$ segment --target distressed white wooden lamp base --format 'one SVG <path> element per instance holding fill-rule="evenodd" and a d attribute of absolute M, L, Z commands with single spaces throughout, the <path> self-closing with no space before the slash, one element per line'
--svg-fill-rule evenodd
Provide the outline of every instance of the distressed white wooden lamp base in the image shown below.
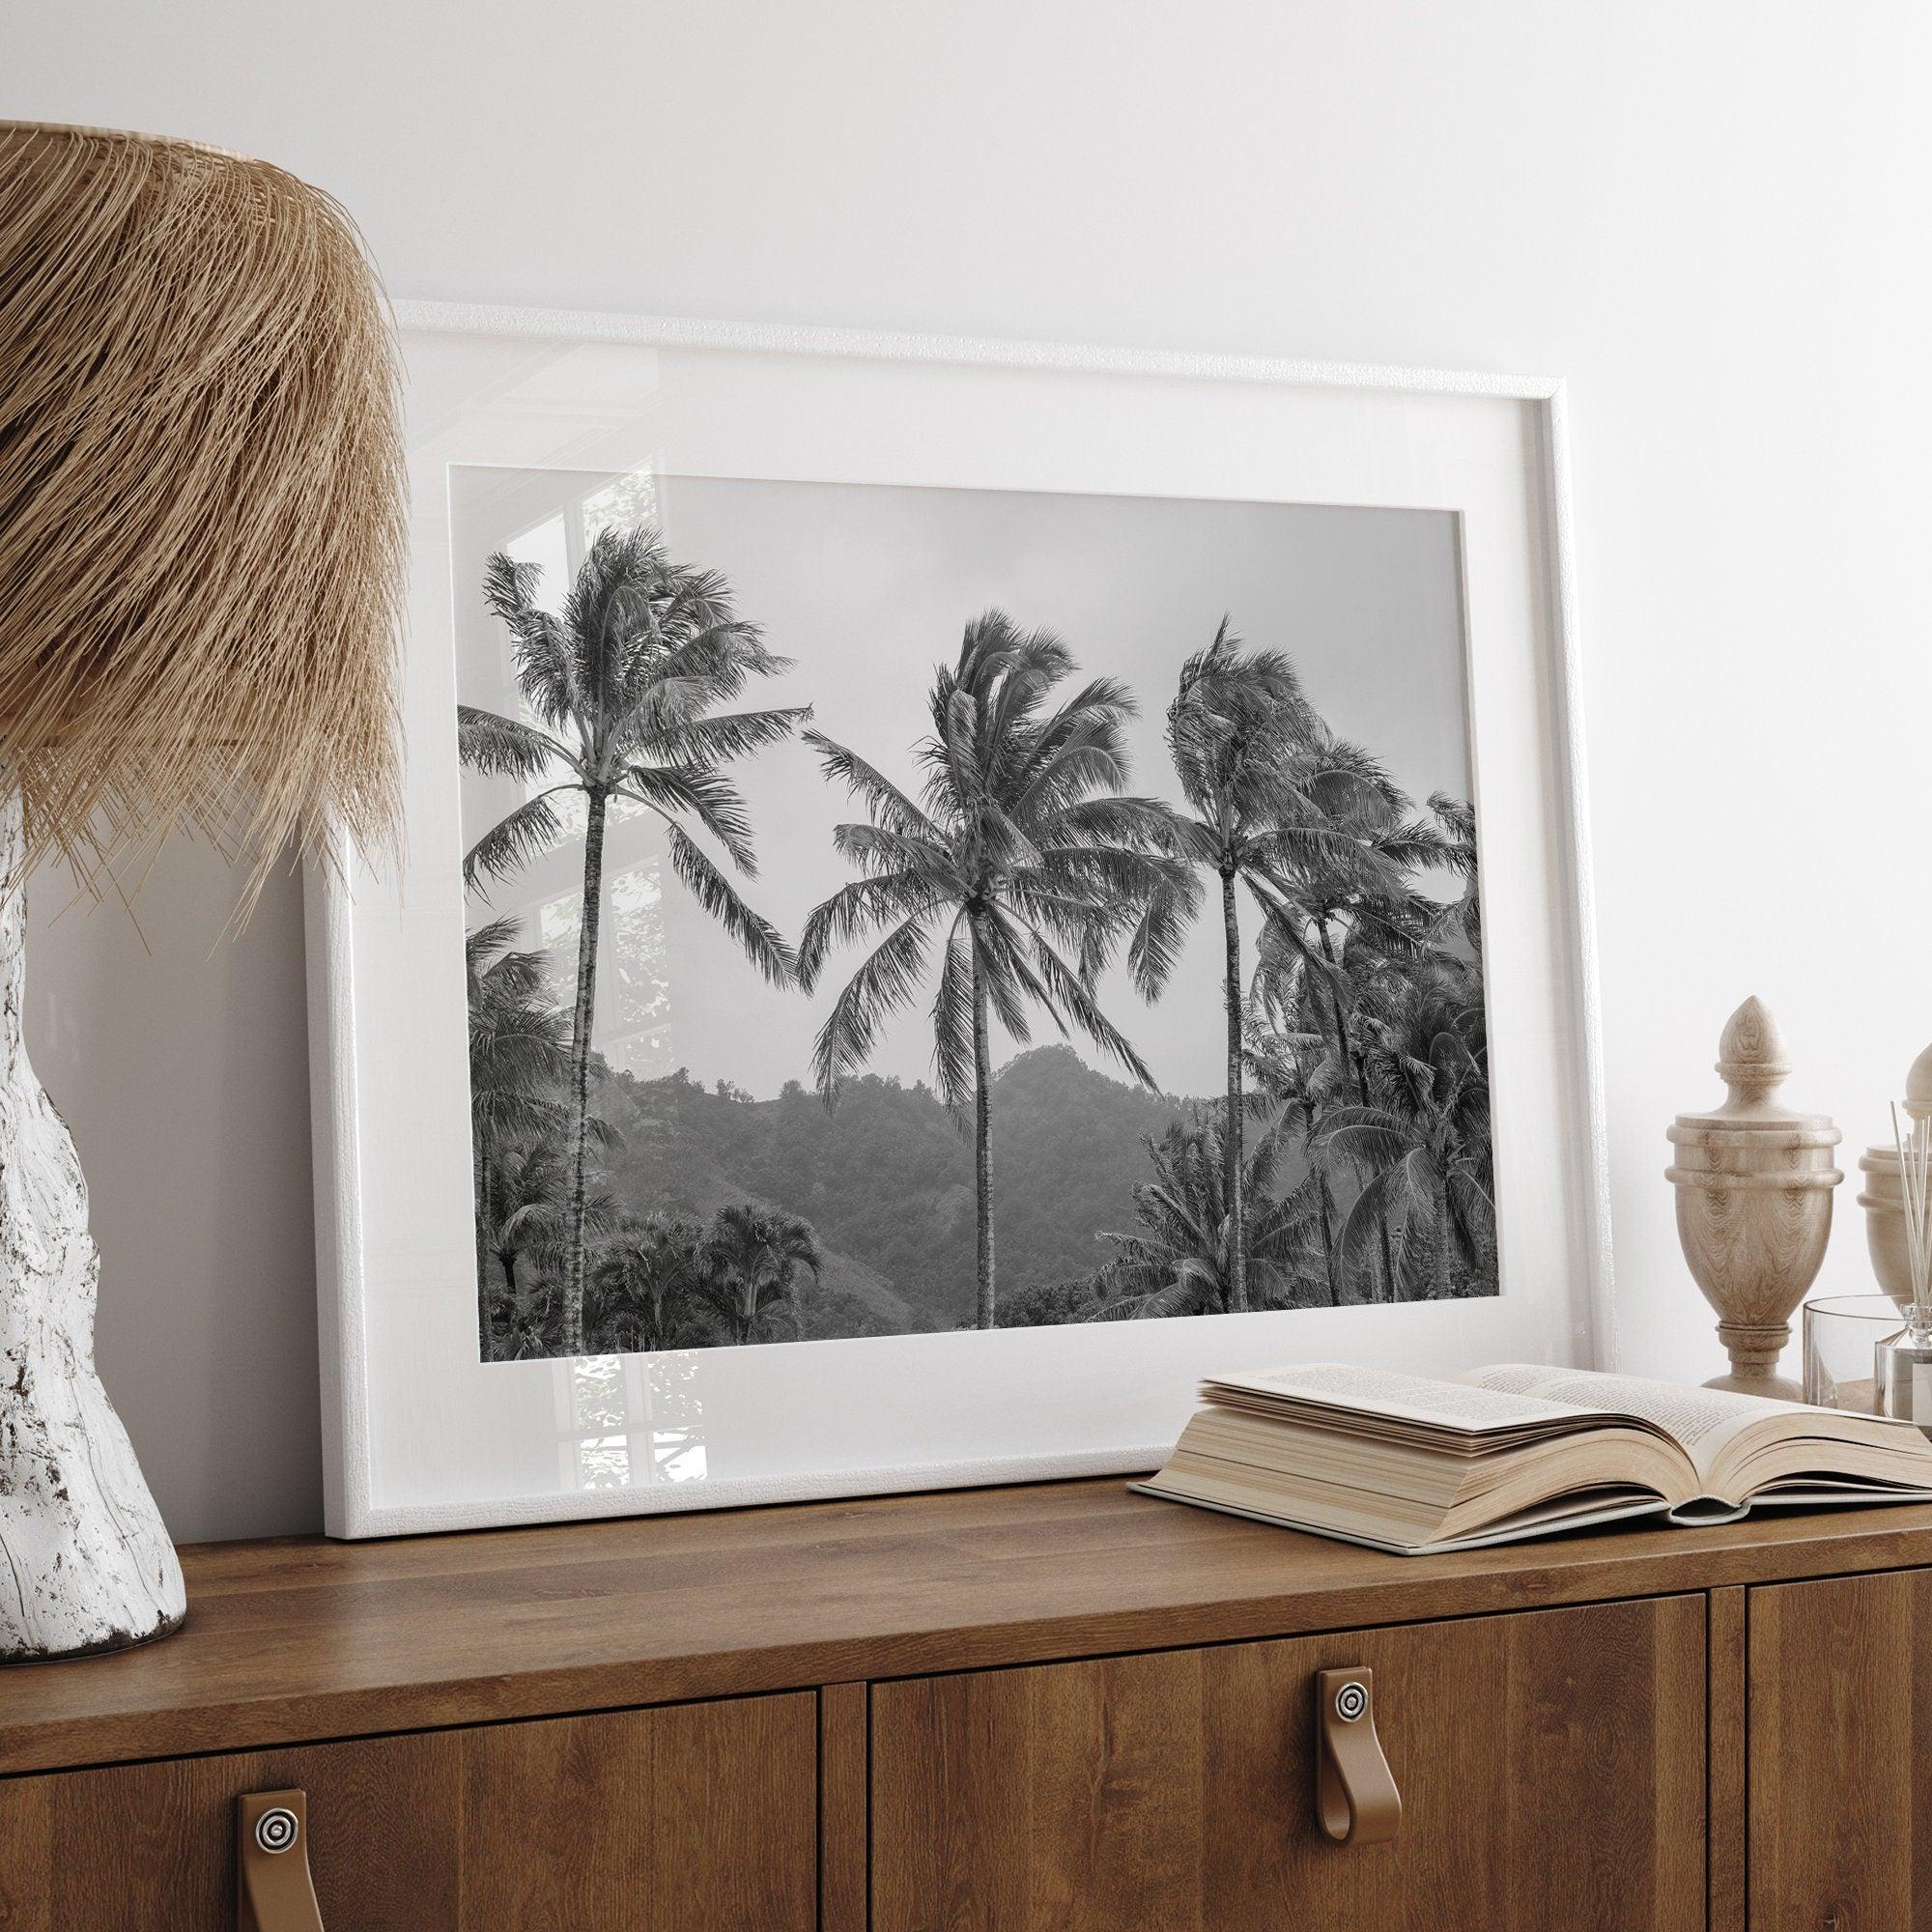
<path fill-rule="evenodd" d="M 186 1599 L 178 1559 L 126 1433 L 95 1370 L 93 1341 L 99 1257 L 89 1233 L 87 1190 L 71 1138 L 31 1068 L 22 1037 L 25 894 L 18 885 L 0 895 L 0 1662 L 17 1662 L 118 1649 L 165 1634 L 183 1623 Z M 0 878 L 18 880 L 21 857 L 20 802 L 11 795 L 0 803 Z"/>

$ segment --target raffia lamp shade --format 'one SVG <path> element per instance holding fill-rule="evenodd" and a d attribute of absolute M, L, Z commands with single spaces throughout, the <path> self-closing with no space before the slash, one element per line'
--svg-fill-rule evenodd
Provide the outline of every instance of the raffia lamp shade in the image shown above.
<path fill-rule="evenodd" d="M 21 796 L 28 860 L 59 847 L 86 872 L 130 839 L 185 826 L 225 841 L 244 836 L 264 866 L 293 838 L 314 842 L 338 828 L 366 848 L 385 842 L 399 810 L 394 669 L 405 538 L 397 357 L 379 293 L 355 230 L 334 201 L 275 167 L 192 144 L 100 130 L 0 123 L 0 760 Z"/>
<path fill-rule="evenodd" d="M 277 168 L 186 143 L 96 130 L 0 123 L 0 1662 L 115 1649 L 167 1633 L 186 1614 L 180 1566 L 128 1439 L 94 1369 L 92 1334 L 99 1267 L 74 1145 L 29 1066 L 22 1036 L 24 878 L 34 860 L 60 851 L 93 883 L 119 855 L 184 828 L 253 853 L 252 891 L 290 841 L 333 852 L 340 837 L 380 849 L 395 828 L 399 799 L 395 661 L 405 537 L 397 361 L 378 290 L 353 227 L 333 202 Z"/>

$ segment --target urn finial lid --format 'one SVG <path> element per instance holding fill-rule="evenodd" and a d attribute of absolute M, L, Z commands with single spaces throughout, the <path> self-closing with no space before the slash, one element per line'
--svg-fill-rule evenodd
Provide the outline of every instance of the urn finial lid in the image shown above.
<path fill-rule="evenodd" d="M 1902 1113 L 1912 1122 L 1932 1119 L 1932 1045 L 1928 1045 L 1912 1064 L 1905 1080 Z M 1900 1167 L 1896 1141 L 1888 1140 L 1868 1146 L 1860 1163 L 1861 1171 L 1896 1176 Z"/>
<path fill-rule="evenodd" d="M 1904 1110 L 1913 1120 L 1932 1118 L 1932 1045 L 1928 1045 L 1913 1063 L 1906 1079 Z"/>
<path fill-rule="evenodd" d="M 1731 1015 L 1719 1038 L 1719 1058 L 1714 1067 L 1730 1091 L 1722 1111 L 1760 1110 L 1792 1070 L 1776 1019 L 1756 995 L 1747 998 Z"/>
<path fill-rule="evenodd" d="M 1768 1007 L 1753 994 L 1733 1012 L 1720 1035 L 1716 1071 L 1727 1086 L 1727 1097 L 1710 1113 L 1679 1115 L 1680 1125 L 1752 1130 L 1824 1129 L 1831 1126 L 1829 1116 L 1800 1113 L 1786 1106 L 1776 1097 L 1791 1069 L 1780 1031 Z M 1928 1111 L 1932 1111 L 1932 1059 L 1928 1059 L 1926 1070 Z"/>

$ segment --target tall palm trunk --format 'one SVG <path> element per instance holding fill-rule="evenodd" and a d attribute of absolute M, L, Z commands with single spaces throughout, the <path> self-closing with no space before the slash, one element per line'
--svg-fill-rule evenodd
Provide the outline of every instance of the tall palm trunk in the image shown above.
<path fill-rule="evenodd" d="M 1331 1305 L 1341 1306 L 1341 1287 L 1332 1214 L 1332 1193 L 1325 1168 L 1318 1168 L 1316 1172 L 1321 1209 L 1321 1224 L 1323 1265 L 1327 1277 Z"/>
<path fill-rule="evenodd" d="M 990 1080 L 989 1001 L 977 946 L 974 951 L 973 979 L 976 1121 L 975 1151 L 977 1195 L 977 1326 L 990 1330 L 995 1324 L 995 1265 L 993 1221 L 993 1184 L 990 1154 Z"/>
<path fill-rule="evenodd" d="M 472 1122 L 473 1193 L 476 1251 L 476 1279 L 481 1359 L 488 1361 L 491 1357 L 487 1284 L 490 1251 L 489 1231 L 492 1221 L 490 1195 L 490 1168 L 485 1151 L 485 1141 L 481 1123 Z"/>
<path fill-rule="evenodd" d="M 584 1286 L 589 1060 L 594 1013 L 595 979 L 600 923 L 604 843 L 608 795 L 599 788 L 588 791 L 578 965 L 571 1045 L 570 1089 L 571 1120 L 569 1147 L 570 1191 L 559 1344 L 560 1353 L 576 1356 L 584 1352 L 582 1315 Z"/>
<path fill-rule="evenodd" d="M 514 1314 L 518 1291 L 517 1270 L 518 1251 L 513 1247 L 502 1247 L 495 1251 L 495 1258 L 501 1271 L 506 1287 L 509 1305 Z M 484 1360 L 495 1360 L 494 1346 L 489 1331 L 487 1311 L 481 1316 Z"/>
<path fill-rule="evenodd" d="M 1450 1261 L 1452 1240 L 1452 1218 L 1444 1171 L 1438 1163 L 1431 1161 L 1434 1202 L 1435 1242 L 1432 1288 L 1432 1298 L 1448 1299 L 1453 1293 Z"/>
<path fill-rule="evenodd" d="M 1359 1105 L 1368 1105 L 1366 1068 L 1357 1061 L 1349 1037 L 1347 1018 L 1340 996 L 1331 980 L 1325 982 L 1341 1065 Z M 1401 1297 L 1391 1236 L 1386 1217 L 1379 1224 L 1378 1241 L 1382 1285 L 1380 1298 L 1392 1303 Z M 1342 971 L 1342 963 L 1331 942 L 1325 919 L 1316 923 L 1322 955 L 1337 974 Z"/>
<path fill-rule="evenodd" d="M 1243 1181 L 1243 1150 L 1240 967 L 1239 942 L 1235 873 L 1226 867 L 1221 871 L 1222 902 L 1226 954 L 1225 1000 L 1227 1031 L 1227 1115 L 1223 1151 L 1225 1204 L 1230 1226 L 1229 1312 L 1247 1311 Z"/>
<path fill-rule="evenodd" d="M 1345 1076 L 1353 1090 L 1357 1104 L 1368 1104 L 1364 1071 L 1357 1062 L 1348 1034 L 1347 1015 L 1333 979 L 1324 976 L 1323 988 L 1326 993 L 1338 1053 Z M 1343 964 L 1330 938 L 1327 921 L 1324 917 L 1315 922 L 1318 940 L 1322 957 L 1334 974 L 1342 974 Z"/>

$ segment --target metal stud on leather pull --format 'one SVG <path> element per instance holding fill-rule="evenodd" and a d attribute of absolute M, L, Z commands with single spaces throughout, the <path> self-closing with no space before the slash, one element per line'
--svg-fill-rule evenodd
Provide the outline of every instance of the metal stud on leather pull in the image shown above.
<path fill-rule="evenodd" d="M 237 1932 L 325 1932 L 309 1869 L 306 1847 L 306 1796 L 300 1789 L 243 1795 L 237 1800 L 238 1889 Z"/>

